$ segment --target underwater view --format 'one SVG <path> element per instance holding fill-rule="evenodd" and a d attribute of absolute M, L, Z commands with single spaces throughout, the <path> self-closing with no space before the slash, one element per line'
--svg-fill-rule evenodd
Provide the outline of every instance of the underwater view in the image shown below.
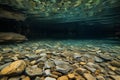
<path fill-rule="evenodd" d="M 0 0 L 0 80 L 120 80 L 120 1 L 118 0 L 60 0 Z"/>

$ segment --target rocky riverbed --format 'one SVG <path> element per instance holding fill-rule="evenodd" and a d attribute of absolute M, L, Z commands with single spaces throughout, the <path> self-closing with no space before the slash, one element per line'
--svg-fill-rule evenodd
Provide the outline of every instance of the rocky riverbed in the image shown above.
<path fill-rule="evenodd" d="M 111 40 L 38 40 L 34 41 L 30 41 L 22 43 L 6 44 L 0 44 L 0 80 L 120 80 L 120 46 L 119 41 Z"/>

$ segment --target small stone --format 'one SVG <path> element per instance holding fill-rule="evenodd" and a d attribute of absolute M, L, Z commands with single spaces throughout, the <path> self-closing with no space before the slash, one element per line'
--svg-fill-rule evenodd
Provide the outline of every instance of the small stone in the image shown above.
<path fill-rule="evenodd" d="M 111 66 L 109 66 L 107 67 L 113 71 L 114 71 L 118 68 Z"/>
<path fill-rule="evenodd" d="M 75 76 L 74 74 L 68 74 L 68 78 L 72 79 L 76 77 Z"/>
<path fill-rule="evenodd" d="M 92 76 L 92 75 L 88 73 L 84 73 L 84 78 L 85 76 L 86 80 L 96 80 L 96 78 Z"/>
<path fill-rule="evenodd" d="M 120 76 L 116 75 L 113 75 L 109 77 L 113 78 L 112 79 L 116 80 L 120 80 Z"/>
<path fill-rule="evenodd" d="M 61 76 L 63 75 L 59 72 L 53 71 L 52 74 L 60 76 Z"/>
<path fill-rule="evenodd" d="M 46 80 L 42 77 L 38 77 L 38 76 L 34 79 L 37 80 Z"/>
<path fill-rule="evenodd" d="M 74 53 L 73 58 L 76 59 L 81 58 L 81 57 L 80 53 Z"/>
<path fill-rule="evenodd" d="M 7 48 L 3 48 L 3 52 L 6 52 L 7 53 L 12 51 L 12 48 L 6 47 Z"/>
<path fill-rule="evenodd" d="M 54 78 L 50 77 L 46 77 L 45 80 L 57 80 Z"/>
<path fill-rule="evenodd" d="M 112 64 L 110 65 L 120 68 L 120 62 L 114 61 L 113 61 L 109 63 Z"/>
<path fill-rule="evenodd" d="M 54 62 L 49 60 L 50 61 L 46 61 L 45 64 L 44 68 L 46 69 L 47 67 L 47 69 L 50 68 L 55 67 L 55 66 Z"/>
<path fill-rule="evenodd" d="M 31 80 L 29 76 L 25 76 L 27 77 L 22 78 L 22 80 Z"/>
<path fill-rule="evenodd" d="M 39 58 L 39 56 L 35 54 L 27 54 L 25 55 L 29 60 L 33 60 Z"/>
<path fill-rule="evenodd" d="M 83 62 L 80 62 L 80 65 L 85 65 L 87 63 Z"/>
<path fill-rule="evenodd" d="M 87 70 L 83 68 L 79 68 L 75 70 L 75 72 L 81 75 L 86 72 L 87 72 Z"/>
<path fill-rule="evenodd" d="M 54 61 L 56 65 L 56 69 L 57 71 L 62 73 L 65 74 L 69 72 L 71 69 L 72 71 L 72 69 L 71 65 L 67 62 L 66 62 L 59 60 L 54 60 Z"/>
<path fill-rule="evenodd" d="M 30 66 L 25 69 L 26 74 L 30 75 L 28 76 L 33 76 L 42 75 L 42 69 L 37 67 L 35 64 L 34 66 Z"/>
<path fill-rule="evenodd" d="M 62 76 L 57 79 L 58 80 L 69 80 L 67 76 Z"/>
<path fill-rule="evenodd" d="M 115 74 L 116 72 L 119 76 L 120 74 L 120 68 L 119 68 L 115 70 Z"/>
<path fill-rule="evenodd" d="M 52 74 L 51 73 L 50 77 L 55 78 L 57 79 L 58 77 L 58 75 Z"/>
<path fill-rule="evenodd" d="M 45 50 L 46 49 L 37 49 L 36 51 L 35 49 L 35 54 L 43 53 Z"/>
<path fill-rule="evenodd" d="M 84 67 L 89 70 L 89 71 L 94 73 L 96 70 L 94 67 L 87 66 L 85 65 Z"/>
<path fill-rule="evenodd" d="M 47 76 L 51 75 L 51 73 L 50 69 L 48 69 L 44 71 L 45 75 Z"/>
<path fill-rule="evenodd" d="M 102 76 L 97 76 L 97 80 L 104 80 L 106 79 Z"/>
<path fill-rule="evenodd" d="M 23 60 L 19 60 L 17 61 L 16 61 L 7 66 L 0 71 L 0 75 L 6 75 L 19 74 L 23 72 L 26 66 L 26 64 Z"/>
<path fill-rule="evenodd" d="M 0 80 L 8 80 L 8 77 L 1 77 Z"/>
<path fill-rule="evenodd" d="M 30 62 L 32 65 L 36 64 L 37 63 L 36 60 L 34 60 Z"/>
<path fill-rule="evenodd" d="M 101 54 L 98 56 L 106 61 L 111 61 L 113 59 L 110 55 L 106 54 Z"/>
<path fill-rule="evenodd" d="M 103 62 L 103 59 L 100 58 L 96 56 L 94 58 L 95 62 L 99 63 Z"/>
<path fill-rule="evenodd" d="M 20 80 L 21 76 L 17 76 L 9 78 L 9 80 Z"/>

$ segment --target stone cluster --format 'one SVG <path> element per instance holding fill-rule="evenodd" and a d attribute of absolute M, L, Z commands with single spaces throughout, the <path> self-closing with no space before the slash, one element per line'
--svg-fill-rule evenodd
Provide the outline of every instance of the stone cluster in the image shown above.
<path fill-rule="evenodd" d="M 47 41 L 40 42 L 36 42 L 30 41 L 32 42 L 27 42 L 23 44 L 5 45 L 1 45 L 0 48 L 0 80 L 120 80 L 120 55 L 118 54 L 120 49 L 119 50 L 120 47 L 118 46 L 114 46 L 114 48 L 112 48 L 108 49 L 107 45 L 102 48 L 101 46 L 97 47 L 92 45 L 80 46 L 82 47 L 68 46 L 64 45 L 64 42 L 54 42 L 52 45 L 51 42 L 45 43 Z"/>

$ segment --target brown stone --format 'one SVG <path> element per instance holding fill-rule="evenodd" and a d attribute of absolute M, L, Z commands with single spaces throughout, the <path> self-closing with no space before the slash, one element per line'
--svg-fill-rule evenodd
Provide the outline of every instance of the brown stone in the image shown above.
<path fill-rule="evenodd" d="M 120 76 L 116 75 L 113 75 L 109 77 L 113 78 L 112 79 L 116 80 L 120 80 Z"/>
<path fill-rule="evenodd" d="M 22 79 L 23 80 L 31 80 L 30 77 L 27 76 Z"/>
<path fill-rule="evenodd" d="M 3 77 L 1 78 L 0 79 L 1 80 L 8 80 L 8 77 Z"/>
<path fill-rule="evenodd" d="M 119 69 L 120 65 L 120 62 L 116 61 L 113 61 L 109 63 L 111 64 L 111 65 L 115 67 L 118 67 Z"/>
<path fill-rule="evenodd" d="M 57 79 L 58 80 L 69 80 L 67 76 L 62 76 Z"/>
<path fill-rule="evenodd" d="M 80 62 L 80 65 L 85 65 L 87 63 L 83 62 Z"/>
<path fill-rule="evenodd" d="M 62 76 L 62 74 L 60 72 L 54 71 L 53 70 L 52 74 L 60 76 Z"/>
<path fill-rule="evenodd" d="M 68 78 L 72 79 L 76 77 L 75 76 L 74 74 L 68 74 Z"/>
<path fill-rule="evenodd" d="M 26 66 L 26 64 L 23 60 L 19 60 L 17 61 L 16 61 L 7 66 L 0 71 L 0 75 L 6 75 L 19 74 L 23 72 Z"/>
<path fill-rule="evenodd" d="M 92 76 L 92 75 L 88 73 L 84 73 L 84 78 L 85 76 L 86 80 L 96 80 L 96 78 Z"/>

